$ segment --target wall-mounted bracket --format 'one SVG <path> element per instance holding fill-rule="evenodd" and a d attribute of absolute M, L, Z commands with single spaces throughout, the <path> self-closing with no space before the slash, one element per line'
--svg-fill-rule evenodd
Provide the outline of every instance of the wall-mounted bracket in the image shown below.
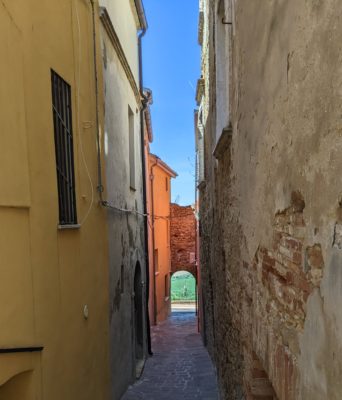
<path fill-rule="evenodd" d="M 222 19 L 222 24 L 227 25 L 232 25 L 232 22 L 226 21 L 225 20 L 224 16 Z"/>

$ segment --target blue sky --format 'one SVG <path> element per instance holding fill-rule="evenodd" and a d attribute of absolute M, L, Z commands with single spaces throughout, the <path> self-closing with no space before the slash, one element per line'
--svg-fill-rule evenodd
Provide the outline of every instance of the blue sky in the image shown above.
<path fill-rule="evenodd" d="M 192 204 L 194 200 L 194 136 L 193 111 L 196 106 L 195 101 L 195 94 L 196 82 L 200 75 L 200 48 L 197 42 L 198 0 L 143 0 L 149 27 L 143 42 L 143 52 L 144 86 L 152 89 L 154 102 L 151 108 L 154 140 L 151 146 L 151 151 L 156 154 L 180 175 L 172 183 L 172 202 L 178 197 L 178 203 L 182 205 Z"/>

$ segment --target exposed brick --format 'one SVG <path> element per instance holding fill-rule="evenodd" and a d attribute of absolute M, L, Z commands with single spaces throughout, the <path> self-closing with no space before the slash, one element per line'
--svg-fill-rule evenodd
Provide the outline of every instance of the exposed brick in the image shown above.
<path fill-rule="evenodd" d="M 185 270 L 192 273 L 196 277 L 197 273 L 196 266 L 196 221 L 193 208 L 190 206 L 180 206 L 176 204 L 171 204 L 170 243 L 171 241 L 171 271 L 174 272 L 181 270 Z"/>
<path fill-rule="evenodd" d="M 323 256 L 322 253 L 321 246 L 317 244 L 313 245 L 315 246 L 309 247 L 307 248 L 306 253 L 307 260 L 308 264 L 311 268 L 322 268 L 324 264 Z"/>

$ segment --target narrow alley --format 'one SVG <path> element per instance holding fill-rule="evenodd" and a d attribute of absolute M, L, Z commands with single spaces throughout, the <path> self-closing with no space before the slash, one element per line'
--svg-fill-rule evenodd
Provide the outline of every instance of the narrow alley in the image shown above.
<path fill-rule="evenodd" d="M 197 320 L 194 313 L 188 312 L 173 312 L 169 319 L 152 328 L 153 357 L 147 360 L 142 377 L 132 386 L 127 391 L 122 400 L 191 400 L 195 399 L 208 400 L 214 400 L 218 399 L 215 373 L 210 359 L 197 330 Z"/>
<path fill-rule="evenodd" d="M 342 211 L 342 0 L 0 0 L 0 327 L 0 400 L 342 400 Z"/>

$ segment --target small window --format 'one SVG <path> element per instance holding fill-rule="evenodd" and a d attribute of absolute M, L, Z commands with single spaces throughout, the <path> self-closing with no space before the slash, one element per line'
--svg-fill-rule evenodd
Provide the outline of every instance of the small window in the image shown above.
<path fill-rule="evenodd" d="M 158 249 L 155 249 L 154 252 L 154 262 L 155 272 L 158 272 L 159 270 L 159 266 L 158 253 Z"/>
<path fill-rule="evenodd" d="M 136 188 L 135 165 L 135 142 L 134 121 L 134 114 L 130 107 L 128 107 L 128 111 L 129 131 L 129 154 L 130 182 L 130 188 L 133 190 L 137 189 Z"/>
<path fill-rule="evenodd" d="M 71 88 L 69 84 L 60 77 L 57 73 L 52 70 L 51 73 L 52 95 L 52 101 L 54 128 L 55 149 L 59 208 L 59 221 L 60 225 L 68 225 L 77 224 L 75 185 L 74 160 L 73 147 L 72 117 L 71 100 Z"/>
<path fill-rule="evenodd" d="M 170 246 L 170 233 L 169 222 L 168 218 L 165 222 L 166 228 L 167 245 L 168 246 Z"/>
<path fill-rule="evenodd" d="M 169 189 L 169 179 L 167 176 L 165 179 L 166 189 L 167 192 Z"/>
<path fill-rule="evenodd" d="M 168 298 L 169 296 L 169 274 L 166 274 L 165 277 L 165 298 Z"/>

